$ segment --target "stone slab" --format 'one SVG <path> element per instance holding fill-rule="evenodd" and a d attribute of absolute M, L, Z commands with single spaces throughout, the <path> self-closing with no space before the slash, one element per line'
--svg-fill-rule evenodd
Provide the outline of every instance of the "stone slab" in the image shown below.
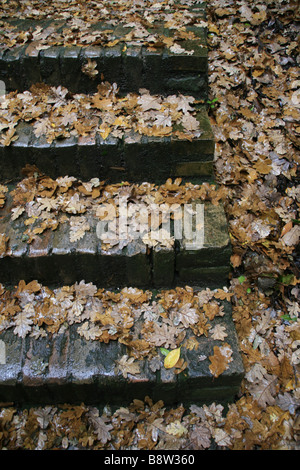
<path fill-rule="evenodd" d="M 174 405 L 178 403 L 191 403 L 208 404 L 214 401 L 225 403 L 232 401 L 238 392 L 244 372 L 234 325 L 231 316 L 231 305 L 223 300 L 225 315 L 210 324 L 214 326 L 219 323 L 226 327 L 226 342 L 232 350 L 232 359 L 227 369 L 216 378 L 209 369 L 210 361 L 209 356 L 213 355 L 215 346 L 222 346 L 222 341 L 212 339 L 211 335 L 197 337 L 198 347 L 193 350 L 187 349 L 183 342 L 181 349 L 181 356 L 187 364 L 185 370 L 176 375 L 175 369 L 165 369 L 163 365 L 164 357 L 158 349 L 158 368 L 154 373 L 149 367 L 148 358 L 137 360 L 140 372 L 124 377 L 120 370 L 116 370 L 116 363 L 125 354 L 131 354 L 125 345 L 113 340 L 106 343 L 95 340 L 86 340 L 77 333 L 78 324 L 71 325 L 63 332 L 37 339 L 29 337 L 22 339 L 10 330 L 0 333 L 0 340 L 5 347 L 6 359 L 0 363 L 0 401 L 28 405 L 33 404 L 80 403 L 124 406 L 136 399 L 143 399 L 148 396 L 155 400 L 163 400 L 166 405 Z"/>
<path fill-rule="evenodd" d="M 170 226 L 170 235 L 174 230 L 175 240 L 173 244 L 167 244 L 163 240 L 154 246 L 146 243 L 138 233 L 139 238 L 135 238 L 128 232 L 129 239 L 108 248 L 100 239 L 97 230 L 99 219 L 90 214 L 86 214 L 90 229 L 77 241 L 70 241 L 70 234 L 72 217 L 53 231 L 49 229 L 38 235 L 31 243 L 27 243 L 25 231 L 27 227 L 24 223 L 26 219 L 24 214 L 14 221 L 11 218 L 11 202 L 0 211 L 0 233 L 5 233 L 8 239 L 6 252 L 0 258 L 0 282 L 15 283 L 21 278 L 28 282 L 35 279 L 49 284 L 62 283 L 74 283 L 83 279 L 103 287 L 121 287 L 132 285 L 139 287 L 170 287 L 180 285 L 210 286 L 216 284 L 223 286 L 227 284 L 230 266 L 231 247 L 223 205 L 214 206 L 208 202 L 197 205 L 203 210 L 203 235 L 204 243 L 196 244 L 192 247 L 186 247 L 185 240 L 176 240 L 184 231 L 175 234 L 175 229 Z"/>
<path fill-rule="evenodd" d="M 73 137 L 57 140 L 50 145 L 44 137 L 37 138 L 34 134 L 32 125 L 28 123 L 20 123 L 17 127 L 18 139 L 8 146 L 0 145 L 0 162 L 1 166 L 0 181 L 20 178 L 22 169 L 28 164 L 34 165 L 42 172 L 53 178 L 66 175 L 78 177 L 84 180 L 90 179 L 95 177 L 112 182 L 126 181 L 137 182 L 151 181 L 157 183 L 165 182 L 169 178 L 179 177 L 191 180 L 196 178 L 198 182 L 213 181 L 213 167 L 215 143 L 212 130 L 208 116 L 204 108 L 200 107 L 197 114 L 201 135 L 191 141 L 179 139 L 174 136 L 166 137 L 148 137 L 133 133 L 122 139 L 111 137 L 104 139 L 98 134 L 94 137 Z"/>

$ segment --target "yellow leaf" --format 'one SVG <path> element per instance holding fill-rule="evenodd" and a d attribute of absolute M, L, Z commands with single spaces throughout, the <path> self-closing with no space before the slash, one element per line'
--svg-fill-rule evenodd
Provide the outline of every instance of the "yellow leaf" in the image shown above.
<path fill-rule="evenodd" d="M 104 141 L 107 138 L 111 131 L 111 130 L 105 123 L 100 125 L 99 132 L 101 136 L 103 139 Z"/>
<path fill-rule="evenodd" d="M 120 39 L 116 39 L 113 41 L 109 41 L 107 44 L 108 47 L 113 47 L 117 44 L 119 43 Z"/>
<path fill-rule="evenodd" d="M 179 420 L 175 420 L 177 421 L 171 423 L 167 425 L 166 430 L 167 433 L 175 436 L 180 437 L 189 432 L 188 431 L 182 424 L 181 424 Z"/>
<path fill-rule="evenodd" d="M 167 369 L 174 367 L 178 360 L 179 360 L 180 354 L 180 350 L 181 348 L 179 347 L 169 352 L 166 357 L 164 361 L 164 367 Z"/>
<path fill-rule="evenodd" d="M 113 124 L 114 126 L 129 127 L 129 126 L 128 122 L 126 118 L 122 116 L 118 116 L 115 120 Z"/>
<path fill-rule="evenodd" d="M 209 31 L 210 33 L 214 33 L 218 35 L 220 32 L 217 26 L 212 24 L 209 24 Z"/>

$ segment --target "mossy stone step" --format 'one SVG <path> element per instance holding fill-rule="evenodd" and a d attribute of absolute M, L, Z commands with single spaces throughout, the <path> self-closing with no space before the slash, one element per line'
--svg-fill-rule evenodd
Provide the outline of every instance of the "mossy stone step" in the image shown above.
<path fill-rule="evenodd" d="M 37 53 L 26 53 L 26 48 L 22 47 L 14 51 L 0 51 L 0 80 L 4 81 L 7 92 L 18 90 L 23 91 L 29 88 L 35 83 L 43 82 L 56 87 L 58 83 L 67 88 L 73 93 L 90 93 L 96 91 L 102 77 L 111 83 L 117 82 L 122 93 L 137 91 L 141 88 L 147 88 L 152 93 L 160 93 L 169 94 L 173 93 L 192 94 L 199 99 L 207 100 L 208 92 L 207 69 L 207 48 L 189 44 L 189 48 L 198 48 L 198 55 L 189 56 L 159 51 L 152 52 L 136 47 L 127 47 L 124 53 L 125 44 L 108 49 L 104 49 L 94 46 L 84 47 L 53 47 Z M 97 63 L 96 69 L 101 73 L 95 78 L 91 78 L 81 71 L 89 60 Z"/>
<path fill-rule="evenodd" d="M 36 217 L 30 219 L 25 213 L 12 221 L 12 202 L 9 195 L 5 206 L 0 212 L 0 230 L 2 241 L 6 246 L 0 257 L 0 282 L 16 283 L 20 278 L 29 281 L 35 279 L 51 284 L 58 283 L 73 283 L 82 279 L 100 286 L 115 288 L 133 285 L 140 287 L 169 287 L 189 284 L 199 286 L 226 285 L 230 269 L 231 246 L 227 226 L 226 218 L 222 204 L 214 205 L 210 202 L 194 201 L 193 204 L 168 206 L 164 225 L 160 225 L 160 232 L 155 225 L 155 217 L 162 217 L 162 206 L 136 205 L 137 215 L 129 216 L 126 225 L 122 228 L 112 205 L 112 217 L 110 226 L 92 210 L 82 215 L 65 214 L 64 221 L 52 229 L 40 230 L 43 220 Z M 176 212 L 177 221 L 172 219 L 173 208 Z M 103 216 L 108 208 L 103 205 Z M 146 211 L 147 224 L 143 218 Z M 151 215 L 151 225 L 147 216 Z M 125 205 L 125 210 L 129 212 L 129 208 Z"/>
<path fill-rule="evenodd" d="M 205 13 L 200 8 L 196 17 L 196 9 L 188 20 L 192 24 L 182 27 L 184 34 L 173 41 L 174 34 L 178 33 L 178 27 L 168 28 L 162 23 L 155 21 L 147 30 L 142 26 L 145 37 L 138 37 L 141 25 L 135 35 L 135 26 L 102 22 L 91 24 L 85 33 L 86 38 L 73 28 L 73 36 L 77 34 L 77 38 L 66 39 L 68 23 L 62 20 L 41 20 L 4 18 L 9 34 L 13 28 L 20 32 L 19 37 L 31 31 L 34 38 L 23 45 L 14 44 L 11 48 L 12 40 L 5 41 L 5 33 L 0 44 L 0 80 L 4 80 L 7 91 L 26 90 L 34 83 L 43 82 L 56 87 L 58 83 L 75 93 L 92 93 L 103 78 L 111 83 L 117 82 L 122 92 L 137 91 L 144 87 L 155 93 L 175 93 L 192 94 L 198 98 L 206 99 L 208 86 L 207 76 L 208 66 L 208 56 L 206 40 L 206 31 L 200 24 L 193 26 L 196 21 L 200 22 Z M 93 60 L 92 72 L 97 74 L 88 75 L 83 68 Z M 148 43 L 148 37 L 152 39 Z"/>
<path fill-rule="evenodd" d="M 212 181 L 215 143 L 211 125 L 206 110 L 202 107 L 198 107 L 196 117 L 199 124 L 199 137 L 193 137 L 192 140 L 179 138 L 173 133 L 167 137 L 151 137 L 134 132 L 128 132 L 122 139 L 110 136 L 104 139 L 98 131 L 95 136 L 83 136 L 58 139 L 49 144 L 45 137 L 35 137 L 33 125 L 22 121 L 16 128 L 17 139 L 8 146 L 0 145 L 0 160 L 1 168 L 0 181 L 20 178 L 22 170 L 27 164 L 35 165 L 39 170 L 53 178 L 66 175 L 88 179 L 95 177 L 112 182 L 126 181 L 135 182 L 152 181 L 156 183 L 162 183 L 168 178 L 180 177 L 192 181 Z"/>
<path fill-rule="evenodd" d="M 13 325 L 0 333 L 0 401 L 28 405 L 32 404 L 81 403 L 103 405 L 125 405 L 135 399 L 143 399 L 148 396 L 155 400 L 163 400 L 166 405 L 174 405 L 178 403 L 227 403 L 233 401 L 238 392 L 244 372 L 234 325 L 231 316 L 231 304 L 223 299 L 219 304 L 223 314 L 209 321 L 208 332 L 196 337 L 190 328 L 185 328 L 185 336 L 178 339 L 180 349 L 181 371 L 173 367 L 167 370 L 164 366 L 164 356 L 159 347 L 153 347 L 151 352 L 142 355 L 133 349 L 130 337 L 119 340 L 111 336 L 105 342 L 98 339 L 86 339 L 82 334 L 82 323 L 66 326 L 57 332 L 51 334 L 45 329 L 44 334 L 37 339 L 35 331 L 25 333 L 15 330 Z M 226 365 L 217 372 L 210 367 L 217 350 L 227 354 Z M 149 326 L 140 311 L 134 327 L 140 330 Z M 223 339 L 217 339 L 212 335 L 218 325 L 226 335 Z M 46 320 L 46 325 L 51 325 L 50 319 Z M 128 361 L 135 368 L 128 368 Z M 173 324 L 170 319 L 170 329 Z"/>

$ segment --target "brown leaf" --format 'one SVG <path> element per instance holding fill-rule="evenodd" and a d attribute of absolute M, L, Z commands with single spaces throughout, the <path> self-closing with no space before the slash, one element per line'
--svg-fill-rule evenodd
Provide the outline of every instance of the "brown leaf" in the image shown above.
<path fill-rule="evenodd" d="M 196 425 L 190 435 L 190 439 L 194 449 L 197 450 L 205 449 L 210 447 L 211 443 L 211 433 L 209 429 L 204 425 L 198 425 L 197 427 Z"/>
<path fill-rule="evenodd" d="M 113 428 L 113 425 L 110 423 L 108 418 L 104 416 L 100 417 L 99 415 L 99 411 L 96 407 L 92 407 L 88 413 L 88 420 L 91 425 L 92 425 L 94 433 L 97 435 L 97 439 L 101 441 L 102 444 L 106 444 L 107 442 L 111 440 L 111 436 L 110 432 Z"/>
<path fill-rule="evenodd" d="M 242 259 L 240 255 L 236 254 L 235 254 L 231 256 L 230 261 L 233 267 L 235 268 L 241 265 L 242 261 Z"/>
<path fill-rule="evenodd" d="M 7 237 L 4 233 L 0 233 L 0 257 L 1 257 L 6 253 L 8 241 L 9 241 L 9 237 Z"/>
<path fill-rule="evenodd" d="M 123 355 L 121 359 L 117 361 L 117 368 L 122 374 L 124 378 L 128 378 L 128 374 L 132 375 L 136 375 L 140 373 L 140 371 L 139 364 L 134 362 L 135 358 L 133 357 L 128 358 L 128 355 Z"/>
<path fill-rule="evenodd" d="M 293 222 L 291 221 L 290 221 L 286 223 L 283 228 L 281 232 L 280 237 L 282 237 L 291 230 L 293 226 Z"/>
<path fill-rule="evenodd" d="M 232 361 L 231 354 L 232 356 L 232 350 L 229 344 L 225 343 L 222 347 L 215 346 L 214 349 L 214 354 L 213 356 L 209 356 L 211 363 L 209 367 L 209 368 L 211 372 L 214 377 L 217 377 L 222 373 L 228 368 L 228 364 Z"/>
<path fill-rule="evenodd" d="M 87 64 L 83 65 L 81 71 L 89 77 L 93 79 L 99 74 L 98 70 L 96 70 L 97 64 L 97 62 L 90 59 L 89 58 Z"/>

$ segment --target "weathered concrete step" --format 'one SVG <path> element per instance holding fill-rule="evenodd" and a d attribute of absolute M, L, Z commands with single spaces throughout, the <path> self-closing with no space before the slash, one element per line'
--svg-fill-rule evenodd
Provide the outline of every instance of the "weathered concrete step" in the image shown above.
<path fill-rule="evenodd" d="M 231 315 L 231 304 L 227 301 L 214 298 L 207 289 L 204 294 L 188 288 L 174 291 L 158 292 L 153 298 L 150 291 L 144 292 L 134 288 L 109 294 L 84 283 L 52 290 L 35 282 L 28 286 L 23 282 L 10 296 L 1 285 L 0 306 L 3 315 L 5 302 L 14 305 L 15 310 L 10 309 L 11 316 L 6 312 L 1 326 L 0 341 L 0 401 L 24 404 L 87 403 L 122 405 L 149 396 L 168 405 L 179 403 L 224 403 L 233 401 L 238 392 L 244 371 L 235 330 Z M 173 368 L 165 369 L 161 347 L 171 350 L 180 346 L 180 359 Z"/>
<path fill-rule="evenodd" d="M 179 14 L 183 15 L 182 5 L 177 13 L 170 10 L 165 20 L 161 17 L 146 26 L 147 22 L 145 16 L 129 23 L 116 19 L 110 23 L 106 21 L 89 23 L 89 18 L 74 20 L 67 21 L 61 18 L 53 18 L 55 12 L 45 20 L 18 19 L 18 12 L 11 12 L 9 18 L 3 18 L 4 23 L 2 27 L 4 31 L 0 45 L 0 80 L 4 81 L 8 91 L 28 89 L 33 83 L 42 82 L 55 86 L 59 83 L 75 93 L 87 93 L 95 90 L 102 77 L 111 82 L 118 82 L 122 92 L 135 91 L 144 86 L 154 93 L 172 93 L 177 92 L 193 94 L 199 98 L 207 98 L 207 58 L 206 31 L 201 25 L 204 15 L 203 7 L 195 5 L 191 13 L 187 12 L 181 26 L 178 22 Z M 89 61 L 93 61 L 97 68 L 91 68 L 92 76 L 87 75 L 82 69 Z M 107 1 L 107 8 L 113 12 L 113 8 Z M 106 18 L 110 17 L 107 11 Z M 174 13 L 173 22 L 171 17 Z"/>
<path fill-rule="evenodd" d="M 126 193 L 126 187 L 113 188 L 113 193 L 104 201 L 105 190 L 97 199 L 95 195 L 86 200 L 75 193 L 66 197 L 63 193 L 54 198 L 40 197 L 34 198 L 35 189 L 28 186 L 28 193 L 24 183 L 23 190 L 15 194 L 17 202 L 13 203 L 8 195 L 6 204 L 0 213 L 1 252 L 0 257 L 0 281 L 13 283 L 20 279 L 28 281 L 35 279 L 51 284 L 58 283 L 73 283 L 83 278 L 100 286 L 116 288 L 131 285 L 142 287 L 167 287 L 190 284 L 195 286 L 226 285 L 230 268 L 231 247 L 223 205 L 195 200 L 188 204 L 172 203 L 176 198 L 164 198 L 162 193 L 156 196 L 160 201 L 160 205 L 154 203 L 155 199 L 150 194 L 143 199 L 132 191 L 123 200 L 117 199 Z M 130 197 L 137 200 L 130 204 Z M 24 205 L 24 199 L 30 200 Z M 22 214 L 18 218 L 18 210 Z"/>
<path fill-rule="evenodd" d="M 213 134 L 209 119 L 205 109 L 199 107 L 195 118 L 198 122 L 200 136 L 178 137 L 175 130 L 167 137 L 152 137 L 128 130 L 119 138 L 110 135 L 106 138 L 102 137 L 100 132 L 96 132 L 95 136 L 91 135 L 56 139 L 50 144 L 45 137 L 37 137 L 34 132 L 33 124 L 22 122 L 16 127 L 16 140 L 7 145 L 0 145 L 0 156 L 1 168 L 0 181 L 11 179 L 20 178 L 22 169 L 28 164 L 35 165 L 43 172 L 54 178 L 66 175 L 89 179 L 95 177 L 112 182 L 127 181 L 136 182 L 151 181 L 162 184 L 168 178 L 182 177 L 192 181 L 213 181 L 213 166 L 215 143 Z"/>

